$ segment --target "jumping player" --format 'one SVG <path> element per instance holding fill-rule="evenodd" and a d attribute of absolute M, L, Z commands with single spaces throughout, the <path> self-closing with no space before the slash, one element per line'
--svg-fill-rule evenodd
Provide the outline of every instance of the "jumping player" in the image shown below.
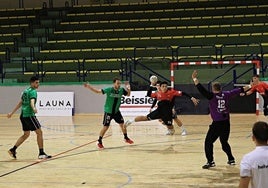
<path fill-rule="evenodd" d="M 129 83 L 126 84 L 126 89 L 119 87 L 121 86 L 121 82 L 118 78 L 114 78 L 113 83 L 113 87 L 109 87 L 104 89 L 98 89 L 91 86 L 90 84 L 86 83 L 85 82 L 84 87 L 89 89 L 94 92 L 98 94 L 106 94 L 106 101 L 104 107 L 103 127 L 100 132 L 99 134 L 99 138 L 97 144 L 98 148 L 100 149 L 104 149 L 102 139 L 108 129 L 110 125 L 111 120 L 114 119 L 116 123 L 118 123 L 124 135 L 124 139 L 126 143 L 132 144 L 134 143 L 127 135 L 127 131 L 125 127 L 123 126 L 124 124 L 124 120 L 119 109 L 119 108 L 121 104 L 121 99 L 123 95 L 126 96 L 130 96 L 131 90 Z"/>
<path fill-rule="evenodd" d="M 163 81 L 165 82 L 161 82 L 160 87 L 160 91 L 153 93 L 152 92 L 153 88 L 151 83 L 151 85 L 147 93 L 147 96 L 158 99 L 158 105 L 157 109 L 151 112 L 146 116 L 138 116 L 133 120 L 127 120 L 124 126 L 128 126 L 134 122 L 145 121 L 160 119 L 162 120 L 164 125 L 166 125 L 171 134 L 174 134 L 174 128 L 172 124 L 172 114 L 173 103 L 172 101 L 174 97 L 179 96 L 186 95 L 184 92 L 175 90 L 168 90 L 168 86 L 167 82 Z M 195 98 L 188 95 L 187 95 L 195 105 L 197 105 L 199 101 L 199 100 Z"/>
<path fill-rule="evenodd" d="M 187 132 L 181 121 L 178 117 L 177 113 L 174 107 L 172 109 L 172 118 L 176 124 L 180 127 L 181 131 L 181 135 L 183 136 L 187 135 Z M 155 98 L 152 104 L 150 111 L 151 112 L 153 108 L 154 108 L 157 103 L 157 99 Z M 157 90 L 155 91 L 160 91 L 160 83 L 162 82 L 158 81 L 156 84 L 156 86 L 155 86 Z M 174 131 L 169 129 L 168 128 L 168 133 L 167 131 L 166 135 L 173 135 L 174 133 Z M 174 105 L 175 96 L 172 101 Z M 158 120 L 161 122 L 162 122 L 162 120 Z"/>
<path fill-rule="evenodd" d="M 232 154 L 230 145 L 229 145 L 228 141 L 230 133 L 230 121 L 229 102 L 230 98 L 240 94 L 250 88 L 247 86 L 243 88 L 236 88 L 232 90 L 228 91 L 222 91 L 220 83 L 216 82 L 212 84 L 212 92 L 207 91 L 199 82 L 197 78 L 197 71 L 195 70 L 192 74 L 192 78 L 195 85 L 201 94 L 209 100 L 209 104 L 210 114 L 212 119 L 212 123 L 209 127 L 205 140 L 205 151 L 207 163 L 201 167 L 204 169 L 208 169 L 212 167 L 216 166 L 214 161 L 213 152 L 213 143 L 219 138 L 222 146 L 222 150 L 227 154 L 228 160 L 227 164 L 231 165 L 235 165 L 235 159 Z"/>
<path fill-rule="evenodd" d="M 36 89 L 38 89 L 39 85 L 39 80 L 37 77 L 33 76 L 30 80 L 30 87 L 24 90 L 22 94 L 21 99 L 12 112 L 7 114 L 7 118 L 11 118 L 14 113 L 21 107 L 21 111 L 20 120 L 21 121 L 24 134 L 19 138 L 14 146 L 8 152 L 12 158 L 16 159 L 16 150 L 30 135 L 30 131 L 35 131 L 35 132 L 37 136 L 37 142 L 39 149 L 39 154 L 38 158 L 41 159 L 51 158 L 51 156 L 46 154 L 44 151 L 43 146 L 43 134 L 41 128 L 41 126 L 38 120 L 35 115 L 37 112 L 37 110 L 35 106 L 37 98 L 37 94 Z"/>

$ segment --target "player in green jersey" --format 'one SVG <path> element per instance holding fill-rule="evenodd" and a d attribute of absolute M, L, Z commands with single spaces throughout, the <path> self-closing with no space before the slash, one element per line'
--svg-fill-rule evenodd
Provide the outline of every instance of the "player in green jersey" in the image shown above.
<path fill-rule="evenodd" d="M 43 146 L 43 134 L 41 128 L 41 126 L 38 120 L 35 115 L 37 112 L 35 105 L 37 98 L 37 92 L 36 90 L 39 86 L 39 80 L 36 76 L 32 76 L 30 80 L 30 87 L 24 90 L 22 94 L 21 99 L 12 112 L 8 113 L 7 116 L 9 118 L 21 107 L 21 111 L 20 120 L 22 124 L 23 132 L 24 132 L 22 136 L 18 139 L 16 143 L 8 152 L 10 156 L 16 159 L 16 149 L 29 137 L 30 133 L 30 131 L 35 131 L 35 132 L 37 136 L 37 142 L 39 150 L 39 154 L 38 158 L 41 159 L 51 158 L 51 156 L 46 154 L 44 151 Z"/>
<path fill-rule="evenodd" d="M 97 144 L 98 148 L 100 149 L 104 149 L 104 147 L 102 143 L 102 139 L 104 135 L 108 129 L 110 125 L 111 120 L 114 119 L 116 123 L 118 123 L 124 135 L 125 142 L 131 144 L 134 142 L 132 140 L 128 138 L 126 128 L 122 125 L 124 125 L 124 120 L 119 109 L 121 103 L 121 99 L 123 95 L 126 96 L 130 96 L 131 89 L 129 83 L 126 83 L 126 89 L 120 87 L 121 83 L 121 81 L 117 78 L 116 77 L 113 81 L 113 87 L 109 87 L 104 89 L 98 89 L 91 86 L 90 84 L 86 83 L 85 82 L 84 87 L 89 89 L 94 92 L 100 94 L 106 94 L 106 99 L 104 107 L 103 127 L 100 132 L 99 137 Z"/>

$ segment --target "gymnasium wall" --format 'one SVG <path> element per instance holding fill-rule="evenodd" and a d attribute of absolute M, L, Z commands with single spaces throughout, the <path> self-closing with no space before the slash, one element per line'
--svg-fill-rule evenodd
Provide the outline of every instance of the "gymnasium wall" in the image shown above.
<path fill-rule="evenodd" d="M 74 100 L 75 104 L 75 114 L 92 113 L 103 113 L 103 108 L 106 95 L 96 94 L 85 88 L 81 85 L 42 85 L 42 82 L 38 90 L 38 91 L 49 92 L 74 92 L 75 98 Z M 177 101 L 176 110 L 181 114 L 208 114 L 208 101 L 203 97 L 199 93 L 196 88 L 192 85 L 185 84 L 183 85 L 179 85 L 178 89 L 183 91 L 201 100 L 199 106 L 195 108 L 190 100 L 184 97 L 179 97 L 175 100 Z M 0 114 L 5 114 L 11 111 L 19 101 L 22 91 L 29 85 L 25 84 L 24 85 L 8 86 L 0 86 Z M 238 113 L 255 113 L 255 95 L 244 97 L 234 97 L 230 104 L 231 112 Z M 112 86 L 108 84 L 98 84 L 93 86 L 100 89 L 103 88 L 110 86 Z M 19 113 L 20 111 L 16 112 Z"/>
<path fill-rule="evenodd" d="M 103 108 L 105 97 L 104 95 L 100 94 L 96 94 L 87 89 L 85 89 L 82 85 L 43 85 L 41 84 L 38 90 L 38 91 L 49 92 L 51 91 L 56 92 L 68 92 L 73 91 L 75 96 L 75 113 L 101 113 L 103 112 Z M 1 105 L 0 110 L 0 114 L 5 114 L 11 111 L 19 101 L 21 94 L 24 89 L 28 87 L 28 85 L 24 84 L 26 85 L 18 86 L 1 86 L 0 89 L 0 103 Z M 107 87 L 107 85 L 97 85 L 93 87 L 102 88 Z M 18 113 L 20 112 L 18 109 Z"/>

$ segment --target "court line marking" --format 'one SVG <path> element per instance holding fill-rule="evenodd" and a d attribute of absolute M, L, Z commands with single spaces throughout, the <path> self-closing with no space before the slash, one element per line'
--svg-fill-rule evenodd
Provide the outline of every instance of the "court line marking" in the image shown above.
<path fill-rule="evenodd" d="M 44 159 L 37 161 L 22 167 L 16 169 L 8 172 L 1 175 L 0 176 L 1 177 L 3 177 L 16 172 L 32 166 L 46 161 L 49 161 L 50 159 Z M 89 142 L 78 146 L 65 151 L 59 153 L 52 156 L 52 158 L 51 158 L 52 160 L 55 156 L 57 159 L 57 156 L 64 154 L 69 152 L 80 148 L 93 143 L 97 142 L 99 140 L 94 140 Z M 102 137 L 105 138 L 112 136 L 113 135 L 108 135 L 106 136 Z"/>
<path fill-rule="evenodd" d="M 52 168 L 56 170 L 59 169 L 78 169 L 93 170 L 97 170 L 110 172 L 118 174 L 123 176 L 127 178 L 127 181 L 119 183 L 115 182 L 114 183 L 117 188 L 121 188 L 125 186 L 130 184 L 132 182 L 132 178 L 131 175 L 123 171 L 113 169 L 105 168 L 99 168 L 93 167 L 87 166 L 89 167 L 82 166 L 84 167 L 70 167 L 56 168 Z M 29 182 L 21 182 L 15 181 L 17 182 L 0 182 L 0 186 L 2 184 L 6 184 L 6 183 L 18 185 L 19 184 L 36 184 L 40 183 L 42 184 L 44 182 L 27 181 Z M 71 184 L 79 186 L 79 184 L 80 182 L 75 181 L 75 182 L 64 182 L 60 181 L 58 182 L 54 181 L 50 182 L 47 181 L 44 183 L 49 184 L 55 184 L 60 185 L 65 184 L 63 185 L 68 184 L 68 185 L 71 183 Z M 84 180 L 81 184 L 87 184 L 87 186 L 91 186 L 96 184 L 98 184 L 93 182 L 93 184 L 92 184 L 85 179 Z M 85 152 L 81 152 L 80 154 L 84 153 Z M 60 156 L 59 158 L 61 158 Z M 99 185 L 101 185 L 100 183 Z M 55 158 L 54 159 L 55 161 Z"/>
<path fill-rule="evenodd" d="M 3 177 L 16 172 L 32 166 L 46 161 L 53 160 L 60 158 L 62 157 L 56 157 L 58 156 L 69 152 L 80 148 L 93 143 L 97 141 L 98 140 L 93 140 L 95 141 L 91 141 L 87 143 L 80 145 L 68 150 L 62 152 L 55 155 L 53 155 L 51 159 L 43 159 L 39 161 L 34 162 L 25 166 L 19 168 L 3 174 L 1 175 L 0 176 L 1 177 Z M 118 147 L 113 148 L 113 147 L 109 148 L 106 149 L 115 149 Z M 112 135 L 108 135 L 103 138 L 106 138 L 110 136 L 112 136 Z M 249 136 L 246 136 L 247 139 L 250 135 L 247 135 Z M 141 145 L 143 145 L 142 143 Z"/>
<path fill-rule="evenodd" d="M 48 159 L 44 159 L 40 161 L 37 161 L 25 166 L 14 170 L 4 174 L 0 175 L 0 177 L 4 177 L 5 176 L 16 172 L 40 163 L 43 162 L 47 162 L 58 159 L 74 156 L 87 153 L 99 151 L 98 149 L 81 152 L 67 155 L 61 156 L 60 155 L 64 154 L 79 148 L 90 144 L 97 141 L 98 140 L 95 140 L 82 145 L 81 145 L 65 151 L 57 154 L 52 157 L 53 158 Z M 123 174 L 128 178 L 127 182 L 121 184 L 116 187 L 121 188 L 128 185 L 132 182 L 132 176 L 129 174 L 125 172 L 116 170 L 112 170 L 114 171 Z M 174 141 L 158 141 L 158 142 L 140 143 L 142 144 L 130 145 L 133 147 L 148 145 L 154 144 L 165 143 L 174 143 Z M 113 150 L 125 148 L 130 146 L 129 145 L 125 145 L 123 146 L 117 146 L 105 148 L 104 151 L 108 149 L 109 150 Z M 188 142 L 191 142 L 199 140 L 201 139 L 190 139 L 192 140 L 188 140 Z M 106 138 L 113 135 L 108 135 L 103 138 Z"/>

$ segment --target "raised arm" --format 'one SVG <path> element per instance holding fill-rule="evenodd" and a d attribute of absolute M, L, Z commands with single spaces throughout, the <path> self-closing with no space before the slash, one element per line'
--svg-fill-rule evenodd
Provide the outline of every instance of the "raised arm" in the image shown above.
<path fill-rule="evenodd" d="M 252 80 L 249 85 L 244 86 L 243 89 L 244 93 L 239 94 L 242 96 L 246 95 L 250 95 L 256 91 L 254 90 L 256 89 L 252 88 L 253 84 Z"/>
<path fill-rule="evenodd" d="M 195 106 L 197 106 L 200 100 L 195 98 L 195 97 L 190 96 L 188 93 L 184 92 L 182 92 L 182 96 L 186 96 L 188 98 L 193 102 Z"/>
<path fill-rule="evenodd" d="M 152 86 L 151 85 L 147 91 L 147 92 L 146 96 L 151 97 L 152 92 L 155 88 Z"/>
<path fill-rule="evenodd" d="M 150 111 L 151 112 L 153 108 L 154 108 L 157 103 L 157 99 L 155 97 L 154 100 L 151 106 Z"/>
<path fill-rule="evenodd" d="M 125 82 L 125 87 L 127 92 L 126 96 L 130 96 L 131 92 L 131 87 L 128 81 Z"/>
<path fill-rule="evenodd" d="M 101 94 L 102 94 L 102 90 L 100 89 L 98 89 L 93 87 L 88 83 L 84 83 L 84 87 L 96 93 Z"/>
<path fill-rule="evenodd" d="M 192 78 L 195 85 L 201 94 L 209 100 L 213 98 L 213 93 L 212 93 L 208 91 L 200 84 L 198 79 L 197 78 L 198 73 L 197 72 L 195 69 L 194 72 L 192 74 Z"/>

